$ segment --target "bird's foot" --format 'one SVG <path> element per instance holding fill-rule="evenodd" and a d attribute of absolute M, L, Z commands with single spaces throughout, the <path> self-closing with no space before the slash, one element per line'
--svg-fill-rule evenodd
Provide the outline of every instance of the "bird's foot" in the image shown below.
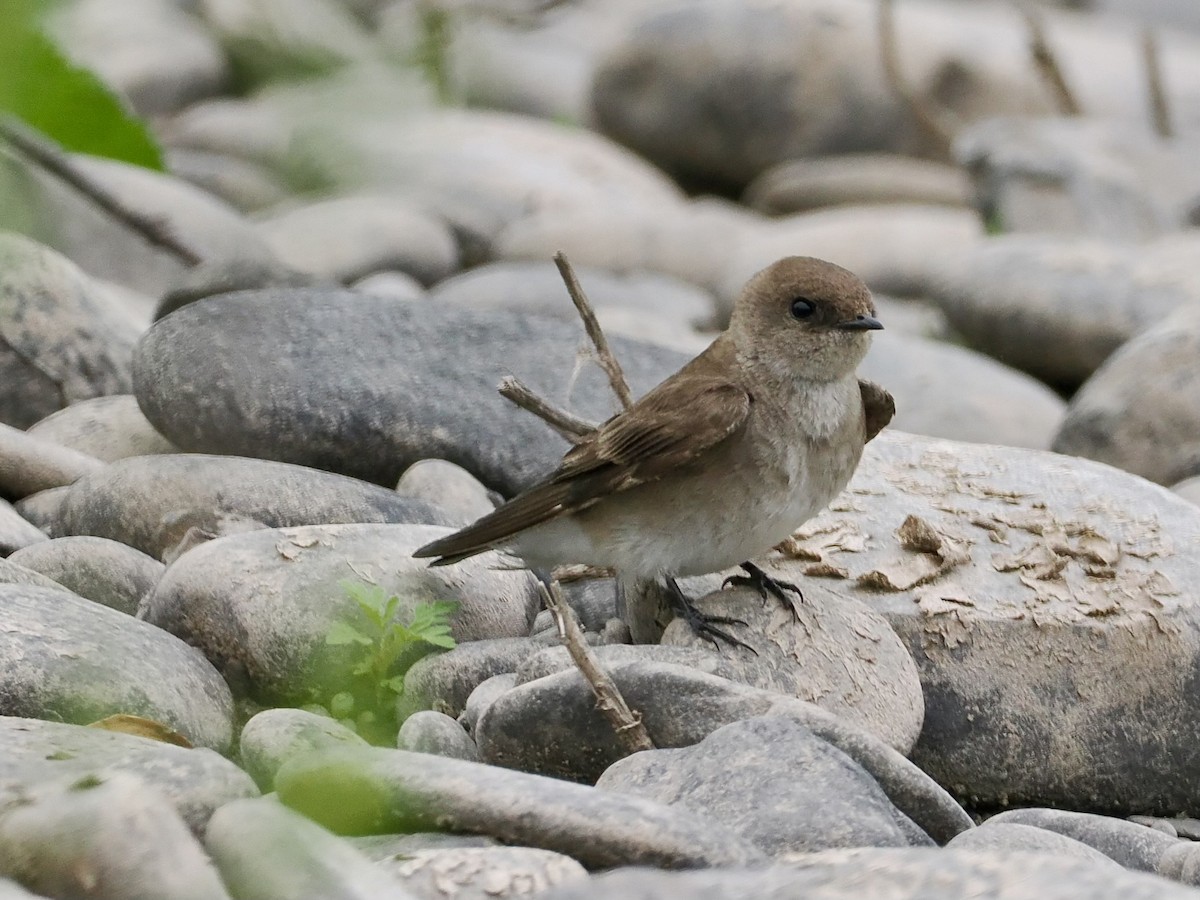
<path fill-rule="evenodd" d="M 768 596 L 773 596 L 792 612 L 793 617 L 797 622 L 800 618 L 797 606 L 797 601 L 788 596 L 789 591 L 795 594 L 799 602 L 803 602 L 803 595 L 799 588 L 793 583 L 774 579 L 753 563 L 745 562 L 740 566 L 747 574 L 727 577 L 722 584 L 722 588 L 732 585 L 750 587 L 756 590 L 765 601 Z"/>
<path fill-rule="evenodd" d="M 747 626 L 745 621 L 731 617 L 707 615 L 696 608 L 692 600 L 685 595 L 674 578 L 667 577 L 665 581 L 680 617 L 686 622 L 696 636 L 708 641 L 720 650 L 720 640 L 724 641 L 730 645 L 743 647 L 758 655 L 754 648 L 718 626 L 735 624 Z"/>

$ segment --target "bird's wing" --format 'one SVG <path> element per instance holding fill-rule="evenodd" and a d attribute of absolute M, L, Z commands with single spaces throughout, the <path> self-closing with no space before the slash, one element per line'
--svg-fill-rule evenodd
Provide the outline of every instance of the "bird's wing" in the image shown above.
<path fill-rule="evenodd" d="M 654 480 L 694 460 L 701 452 L 723 441 L 744 426 L 750 410 L 751 396 L 741 387 L 721 378 L 681 373 L 650 392 L 628 410 L 613 417 L 565 455 L 558 469 L 544 482 L 528 490 L 466 528 L 418 549 L 414 557 L 440 556 L 435 565 L 447 564 L 481 552 L 521 531 L 566 513 L 582 511 L 605 497 Z"/>
<path fill-rule="evenodd" d="M 892 395 L 881 386 L 873 382 L 859 378 L 859 384 L 864 412 L 865 430 L 864 444 L 874 438 L 892 419 L 895 413 L 895 404 Z"/>

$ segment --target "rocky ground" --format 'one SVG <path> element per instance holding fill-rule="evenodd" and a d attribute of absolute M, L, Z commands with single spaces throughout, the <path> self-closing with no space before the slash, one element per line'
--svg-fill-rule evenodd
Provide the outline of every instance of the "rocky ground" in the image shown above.
<path fill-rule="evenodd" d="M 974 0 L 896 2 L 892 38 L 881 45 L 874 0 L 67 0 L 51 22 L 58 41 L 148 120 L 167 153 L 169 175 L 78 154 L 69 161 L 85 182 L 166 228 L 192 259 L 158 245 L 5 140 L 0 147 L 0 458 L 0 898 L 555 898 L 1200 898 L 1200 645 L 1200 18 L 1194 0 L 1086 0 L 1033 6 L 1067 94 L 1030 57 L 1030 24 L 1008 4 Z M 899 410 L 839 499 L 760 563 L 804 588 L 797 617 L 714 574 L 684 584 L 756 651 L 707 645 L 679 620 L 633 644 L 606 577 L 564 582 L 594 653 L 643 722 L 655 749 L 631 753 L 568 655 L 532 574 L 495 552 L 432 571 L 410 553 L 538 479 L 569 445 L 495 392 L 508 374 L 591 421 L 617 408 L 550 258 L 559 249 L 571 258 L 637 394 L 650 388 L 710 342 L 748 275 L 784 254 L 820 255 L 855 270 L 872 286 L 885 325 L 861 371 L 893 392 Z M 1144 31 L 1156 40 L 1164 110 L 1153 125 Z"/>

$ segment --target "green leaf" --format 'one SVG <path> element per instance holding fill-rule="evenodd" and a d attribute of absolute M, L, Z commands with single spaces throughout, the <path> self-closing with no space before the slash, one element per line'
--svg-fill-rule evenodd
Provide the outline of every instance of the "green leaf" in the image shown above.
<path fill-rule="evenodd" d="M 444 634 L 427 632 L 422 636 L 422 640 L 428 644 L 446 649 L 454 649 L 456 646 L 456 641 L 447 629 Z"/>
<path fill-rule="evenodd" d="M 365 646 L 369 646 L 373 643 L 370 637 L 364 634 L 355 627 L 343 622 L 335 622 L 330 627 L 325 638 L 325 644 L 332 646 L 338 646 L 350 644 L 357 644 Z"/>
<path fill-rule="evenodd" d="M 351 673 L 357 676 L 372 675 L 374 671 L 373 658 L 367 657 L 359 662 L 352 668 Z"/>
<path fill-rule="evenodd" d="M 124 161 L 160 171 L 164 168 L 161 150 L 144 124 L 126 111 L 116 97 L 94 74 L 70 63 L 39 27 L 41 15 L 49 5 L 45 0 L 3 0 L 0 4 L 0 58 L 3 62 L 0 77 L 0 115 L 12 115 L 45 134 L 69 151 L 86 153 Z"/>
<path fill-rule="evenodd" d="M 403 693 L 404 687 L 404 675 L 398 675 L 390 678 L 386 679 L 381 682 L 382 686 L 398 695 Z"/>
<path fill-rule="evenodd" d="M 390 622 L 395 616 L 399 606 L 400 601 L 398 596 L 392 595 L 387 600 L 382 612 L 382 618 L 385 623 Z"/>

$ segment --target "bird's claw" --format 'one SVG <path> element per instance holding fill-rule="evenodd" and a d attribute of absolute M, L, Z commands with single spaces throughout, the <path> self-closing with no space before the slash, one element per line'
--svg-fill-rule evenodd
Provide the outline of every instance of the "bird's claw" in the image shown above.
<path fill-rule="evenodd" d="M 771 595 L 792 612 L 794 620 L 799 621 L 800 618 L 796 602 L 787 595 L 788 591 L 794 593 L 801 603 L 804 599 L 801 590 L 793 583 L 774 579 L 753 563 L 748 562 L 740 565 L 748 574 L 728 576 L 722 583 L 722 589 L 731 585 L 749 587 L 757 591 L 764 601 Z"/>
<path fill-rule="evenodd" d="M 755 648 L 734 636 L 718 625 L 740 625 L 748 628 L 748 623 L 743 620 L 731 617 L 711 615 L 700 612 L 672 579 L 668 579 L 668 585 L 680 616 L 688 625 L 695 635 L 711 643 L 717 650 L 721 649 L 719 641 L 723 640 L 731 646 L 739 646 L 749 650 L 757 656 Z"/>

